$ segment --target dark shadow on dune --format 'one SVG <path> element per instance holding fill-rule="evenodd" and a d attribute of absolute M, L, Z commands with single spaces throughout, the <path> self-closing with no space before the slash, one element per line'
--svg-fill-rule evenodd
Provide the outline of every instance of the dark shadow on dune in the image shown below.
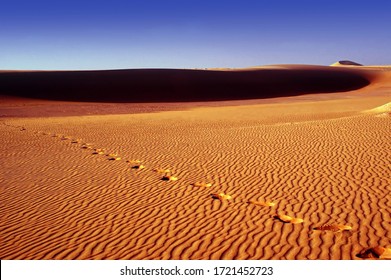
<path fill-rule="evenodd" d="M 342 60 L 337 62 L 341 65 L 357 66 L 363 66 L 363 65 L 352 61 L 346 60 Z"/>
<path fill-rule="evenodd" d="M 173 102 L 253 99 L 292 96 L 313 93 L 342 92 L 361 88 L 369 84 L 367 77 L 358 71 L 328 67 L 318 67 L 314 69 L 266 69 L 231 71 L 156 69 L 110 70 L 94 71 L 33 71 L 29 72 L 13 71 L 0 71 L 0 94 L 42 99 L 70 101 L 109 102 Z"/>

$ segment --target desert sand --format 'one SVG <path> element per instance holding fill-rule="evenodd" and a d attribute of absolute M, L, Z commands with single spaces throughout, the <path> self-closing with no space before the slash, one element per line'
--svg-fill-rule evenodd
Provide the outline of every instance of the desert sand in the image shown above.
<path fill-rule="evenodd" d="M 172 70 L 168 69 L 70 72 L 56 71 L 1 71 L 0 76 L 0 157 L 0 230 L 1 236 L 0 259 L 246 259 L 297 260 L 384 259 L 391 258 L 390 188 L 391 184 L 391 67 L 368 67 L 338 63 L 337 66 L 282 65 L 235 70 Z"/>

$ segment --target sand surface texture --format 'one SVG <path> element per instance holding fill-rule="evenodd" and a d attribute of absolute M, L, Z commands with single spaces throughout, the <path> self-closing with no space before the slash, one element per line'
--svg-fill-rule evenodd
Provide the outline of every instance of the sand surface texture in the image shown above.
<path fill-rule="evenodd" d="M 0 207 L 1 259 L 314 259 L 337 259 L 390 258 L 391 232 L 391 203 L 390 188 L 391 146 L 390 71 L 386 68 L 364 69 L 370 85 L 354 91 L 248 101 L 159 105 L 135 104 L 119 105 L 117 113 L 112 103 L 109 111 L 100 111 L 106 104 L 66 103 L 72 114 L 43 110 L 52 106 L 61 107 L 62 102 L 3 97 L 0 123 Z M 43 116 L 34 111 L 38 103 Z M 87 107 L 95 110 L 89 117 Z"/>

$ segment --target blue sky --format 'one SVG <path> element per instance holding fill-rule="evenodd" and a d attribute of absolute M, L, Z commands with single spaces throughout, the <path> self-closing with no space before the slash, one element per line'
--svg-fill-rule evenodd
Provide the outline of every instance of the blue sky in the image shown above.
<path fill-rule="evenodd" d="M 333 1 L 292 1 L 248 1 L 176 0 L 156 1 L 152 0 L 122 1 L 117 0 L 105 1 L 82 1 L 0 0 L 0 69 L 112 69 L 135 68 L 183 68 L 240 67 L 273 64 L 312 64 L 327 65 L 342 59 L 348 59 L 364 64 L 391 64 L 391 1 Z"/>

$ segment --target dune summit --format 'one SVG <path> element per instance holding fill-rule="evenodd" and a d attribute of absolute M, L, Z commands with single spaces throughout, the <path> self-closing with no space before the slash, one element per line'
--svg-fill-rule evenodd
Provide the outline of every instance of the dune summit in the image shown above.
<path fill-rule="evenodd" d="M 336 62 L 331 65 L 332 66 L 363 66 L 363 65 L 352 61 L 346 60 L 343 60 Z"/>
<path fill-rule="evenodd" d="M 313 93 L 342 92 L 362 88 L 370 83 L 369 78 L 364 71 L 356 71 L 352 69 L 343 69 L 324 66 L 316 66 L 306 67 L 297 65 L 281 68 L 260 68 L 222 71 L 216 70 L 145 69 L 92 71 L 0 71 L 0 94 L 54 100 L 117 102 L 201 101 L 251 99 L 290 96 Z"/>

